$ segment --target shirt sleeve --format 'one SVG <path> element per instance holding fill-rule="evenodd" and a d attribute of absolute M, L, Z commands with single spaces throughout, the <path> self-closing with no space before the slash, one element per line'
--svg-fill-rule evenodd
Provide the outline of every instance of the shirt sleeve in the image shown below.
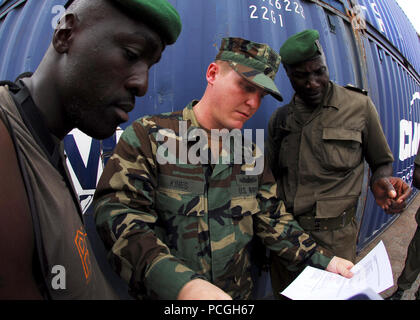
<path fill-rule="evenodd" d="M 367 114 L 366 119 L 366 125 L 365 129 L 363 133 L 363 147 L 366 160 L 371 168 L 377 168 L 378 166 L 393 162 L 394 160 L 393 155 L 390 149 L 382 127 L 378 113 L 371 99 L 367 96 L 366 105 L 367 105 L 366 110 Z"/>
<path fill-rule="evenodd" d="M 307 265 L 323 269 L 327 267 L 334 254 L 316 244 L 309 234 L 305 232 L 294 218 L 292 214 L 287 212 L 283 203 L 278 196 L 277 187 L 270 169 L 265 166 L 258 195 L 257 195 L 261 211 L 255 216 L 256 233 L 261 239 L 264 245 L 278 256 L 291 271 L 300 269 Z"/>
<path fill-rule="evenodd" d="M 171 254 L 169 248 L 160 240 L 155 231 L 158 215 L 154 208 L 155 190 L 157 186 L 157 165 L 154 153 L 156 149 L 156 142 L 151 140 L 147 132 L 147 127 L 138 120 L 126 129 L 122 135 L 112 156 L 108 161 L 97 187 L 94 199 L 95 220 L 99 234 L 109 252 L 108 258 L 116 273 L 121 276 L 128 284 L 133 295 L 146 295 L 152 298 L 167 299 L 176 299 L 181 288 L 189 281 L 200 276 L 186 266 L 178 259 Z"/>

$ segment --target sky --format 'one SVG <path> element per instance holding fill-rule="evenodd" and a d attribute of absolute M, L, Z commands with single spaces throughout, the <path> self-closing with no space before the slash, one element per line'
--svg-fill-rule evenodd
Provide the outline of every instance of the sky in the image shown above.
<path fill-rule="evenodd" d="M 396 0 L 397 2 L 406 14 L 416 30 L 419 35 L 420 33 L 420 0 Z"/>

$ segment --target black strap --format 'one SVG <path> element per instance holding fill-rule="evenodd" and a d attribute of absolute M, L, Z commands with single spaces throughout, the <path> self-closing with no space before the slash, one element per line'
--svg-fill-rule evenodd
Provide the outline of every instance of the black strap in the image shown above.
<path fill-rule="evenodd" d="M 50 293 L 48 289 L 49 287 L 47 281 L 49 272 L 47 269 L 48 265 L 42 241 L 42 236 L 39 219 L 35 204 L 35 200 L 32 195 L 33 195 L 32 189 L 29 181 L 28 174 L 25 168 L 23 160 L 22 154 L 17 144 L 17 141 L 15 133 L 10 123 L 7 113 L 0 104 L 0 110 L 4 116 L 6 126 L 9 131 L 11 139 L 13 143 L 20 170 L 25 187 L 26 192 L 31 214 L 34 234 L 35 242 L 35 247 L 40 268 L 42 274 L 39 280 L 40 290 L 45 299 L 51 299 Z"/>
<path fill-rule="evenodd" d="M 60 156 L 59 151 L 49 132 L 45 130 L 46 126 L 45 121 L 34 103 L 26 86 L 18 82 L 19 90 L 15 92 L 12 92 L 12 96 L 26 125 L 30 130 L 33 136 L 46 155 L 53 166 L 59 170 L 58 164 L 60 163 Z M 32 121 L 28 120 L 32 118 Z"/>
<path fill-rule="evenodd" d="M 27 87 L 19 80 L 14 84 L 14 88 L 11 91 L 11 95 L 14 100 L 24 122 L 33 137 L 44 152 L 51 164 L 56 168 L 63 178 L 67 186 L 71 193 L 80 218 L 83 224 L 83 215 L 81 207 L 80 208 L 79 198 L 72 182 L 65 161 L 65 157 L 60 147 L 56 144 L 51 136 L 50 132 L 46 130 L 47 126 L 43 117 L 34 102 Z"/>

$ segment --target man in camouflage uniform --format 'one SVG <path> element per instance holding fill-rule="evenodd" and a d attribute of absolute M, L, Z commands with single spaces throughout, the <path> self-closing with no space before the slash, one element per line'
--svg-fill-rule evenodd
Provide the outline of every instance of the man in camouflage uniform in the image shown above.
<path fill-rule="evenodd" d="M 237 38 L 224 38 L 215 62 L 209 65 L 206 75 L 208 84 L 201 101 L 193 101 L 180 111 L 141 118 L 126 129 L 105 168 L 95 194 L 95 219 L 100 234 L 108 250 L 111 264 L 119 275 L 127 281 L 134 295 L 163 299 L 250 299 L 252 286 L 249 251 L 251 241 L 255 234 L 292 269 L 309 264 L 348 276 L 352 262 L 323 255 L 321 250 L 284 209 L 284 204 L 278 200 L 275 180 L 266 165 L 261 173 L 256 168 L 262 153 L 232 136 L 223 143 L 214 134 L 214 129 L 238 130 L 259 108 L 262 97 L 268 93 L 281 101 L 281 96 L 273 81 L 280 62 L 279 56 L 269 46 Z M 244 159 L 248 151 L 255 156 L 253 163 Z M 196 161 L 197 149 L 201 158 Z M 235 158 L 239 150 L 242 158 Z M 194 136 L 201 137 L 196 143 Z"/>
<path fill-rule="evenodd" d="M 271 169 L 278 183 L 281 198 L 284 199 L 287 211 L 292 213 L 302 228 L 310 234 L 318 244 L 339 256 L 354 261 L 356 257 L 357 225 L 355 217 L 357 202 L 361 192 L 365 159 L 372 170 L 371 187 L 377 203 L 388 212 L 401 212 L 405 205 L 405 200 L 411 192 L 409 186 L 400 179 L 391 177 L 393 157 L 383 132 L 378 114 L 372 101 L 364 92 L 353 87 L 342 87 L 330 81 L 325 56 L 319 41 L 319 34 L 317 30 L 305 30 L 289 38 L 280 49 L 282 61 L 292 86 L 296 93 L 289 104 L 277 109 L 270 118 L 267 150 Z M 285 270 L 281 273 L 282 262 L 273 255 L 272 270 L 273 291 L 279 292 L 289 284 L 296 275 Z"/>

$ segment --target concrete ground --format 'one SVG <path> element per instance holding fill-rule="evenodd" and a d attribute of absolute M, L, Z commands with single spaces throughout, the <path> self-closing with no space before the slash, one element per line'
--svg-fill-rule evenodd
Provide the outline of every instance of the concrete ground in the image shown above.
<path fill-rule="evenodd" d="M 420 205 L 420 193 L 416 197 L 400 216 L 380 235 L 370 244 L 361 251 L 357 257 L 357 261 L 364 257 L 381 239 L 384 243 L 391 263 L 394 280 L 394 286 L 383 292 L 381 296 L 385 298 L 391 295 L 397 289 L 397 280 L 404 267 L 407 252 L 407 248 L 413 236 L 417 226 L 415 219 L 415 214 Z M 412 288 L 404 293 L 403 300 L 414 300 L 414 294 L 420 284 L 420 276 L 418 276 L 416 281 Z"/>

